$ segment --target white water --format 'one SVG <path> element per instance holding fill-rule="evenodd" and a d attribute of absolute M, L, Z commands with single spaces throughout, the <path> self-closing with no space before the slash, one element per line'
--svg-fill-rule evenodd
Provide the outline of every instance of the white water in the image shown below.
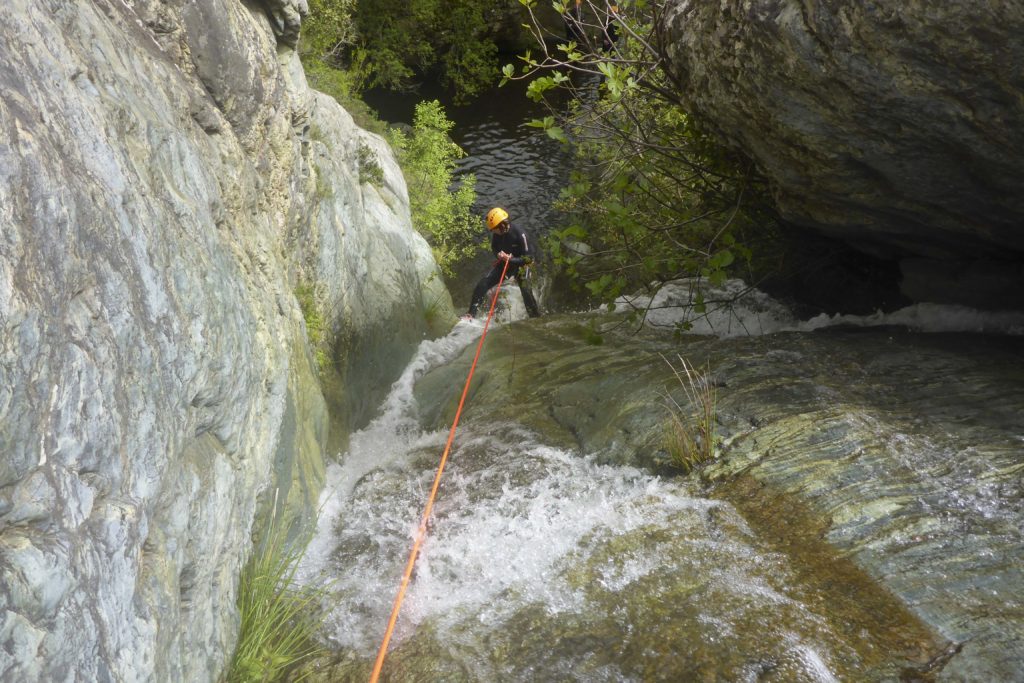
<path fill-rule="evenodd" d="M 1024 311 L 982 311 L 958 305 L 922 303 L 912 305 L 891 313 L 876 312 L 870 315 L 820 315 L 805 321 L 798 320 L 784 305 L 759 290 L 751 289 L 741 280 L 729 280 L 722 287 L 706 289 L 707 312 L 704 316 L 695 314 L 692 307 L 693 290 L 689 281 L 684 280 L 665 284 L 653 298 L 642 295 L 620 298 L 616 304 L 621 308 L 649 309 L 646 324 L 658 328 L 674 328 L 688 319 L 692 326 L 688 333 L 724 337 L 753 336 L 792 331 L 807 332 L 837 326 L 858 327 L 898 326 L 917 332 L 971 332 L 991 334 L 1024 335 Z M 715 303 L 735 301 L 730 305 Z"/>
<path fill-rule="evenodd" d="M 827 629 L 818 617 L 783 594 L 786 571 L 778 557 L 758 551 L 746 523 L 726 504 L 697 497 L 680 481 L 663 480 L 634 468 L 598 465 L 591 459 L 547 446 L 517 424 L 492 424 L 474 417 L 470 406 L 455 442 L 428 534 L 395 633 L 392 649 L 428 624 L 447 641 L 458 642 L 471 651 L 484 646 L 465 642 L 494 632 L 507 637 L 509 620 L 526 606 L 540 604 L 551 620 L 565 614 L 587 619 L 606 619 L 605 607 L 593 603 L 596 593 L 637 597 L 639 582 L 644 582 L 643 594 L 669 590 L 682 581 L 719 602 L 713 614 L 701 615 L 690 628 L 719 647 L 750 643 L 751 635 L 736 631 L 735 622 L 748 623 L 784 607 L 801 627 L 802 637 L 787 630 L 769 638 L 780 659 L 793 663 L 802 680 L 831 681 L 828 648 L 806 638 Z M 353 435 L 349 451 L 329 468 L 317 535 L 307 551 L 302 570 L 306 582 L 331 582 L 334 590 L 326 637 L 339 649 L 371 658 L 379 644 L 448 431 L 423 431 L 418 425 L 414 383 L 433 367 L 450 362 L 479 337 L 481 326 L 461 322 L 447 338 L 424 342 L 369 426 Z M 624 554 L 608 545 L 618 538 L 647 538 L 650 533 L 664 540 Z M 604 667 L 584 680 L 631 680 L 621 672 Z M 492 680 L 496 674 L 486 662 L 472 661 L 478 680 Z M 565 653 L 565 672 L 573 671 L 574 656 L 583 662 L 592 652 Z M 590 566 L 586 586 L 572 579 L 574 567 Z M 531 662 L 523 662 L 523 671 L 510 678 L 529 681 Z M 624 634 L 647 625 L 625 623 Z M 594 567 L 591 558 L 604 558 Z"/>

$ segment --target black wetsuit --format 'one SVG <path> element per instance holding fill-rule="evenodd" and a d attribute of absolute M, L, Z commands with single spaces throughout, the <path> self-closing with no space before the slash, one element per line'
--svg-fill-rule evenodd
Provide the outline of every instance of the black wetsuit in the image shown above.
<path fill-rule="evenodd" d="M 605 53 L 610 53 L 615 47 L 618 40 L 618 27 L 613 15 L 609 14 L 606 18 L 604 33 L 602 37 L 602 48 Z"/>
<path fill-rule="evenodd" d="M 563 16 L 565 28 L 565 33 L 567 41 L 574 41 L 579 46 L 584 46 L 586 43 L 586 36 L 582 21 L 583 21 L 582 10 L 581 6 L 578 2 L 574 7 L 567 10 Z"/>
<path fill-rule="evenodd" d="M 540 317 L 540 312 L 530 284 L 530 266 L 533 261 L 533 252 L 524 231 L 510 224 L 509 230 L 502 235 L 497 231 L 492 232 L 491 249 L 495 257 L 503 251 L 512 255 L 506 273 L 506 278 L 516 277 L 528 314 L 532 317 Z M 469 309 L 469 314 L 475 316 L 480 305 L 489 289 L 498 284 L 505 264 L 500 258 L 485 276 L 479 281 L 474 290 Z"/>

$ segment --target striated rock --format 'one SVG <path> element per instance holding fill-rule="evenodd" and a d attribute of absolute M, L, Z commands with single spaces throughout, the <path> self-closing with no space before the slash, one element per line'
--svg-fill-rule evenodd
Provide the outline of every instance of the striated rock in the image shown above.
<path fill-rule="evenodd" d="M 493 457 L 516 462 L 511 474 L 500 472 L 491 483 L 504 510 L 527 480 L 535 445 L 589 455 L 593 462 L 645 467 L 672 476 L 666 453 L 669 394 L 695 422 L 698 414 L 664 361 L 682 356 L 699 369 L 709 364 L 716 388 L 715 429 L 720 441 L 716 460 L 690 476 L 703 492 L 734 505 L 757 538 L 786 560 L 776 574 L 793 573 L 782 590 L 790 595 L 821 595 L 807 601 L 807 611 L 823 610 L 814 646 L 829 656 L 828 670 L 839 680 L 1019 681 L 1024 645 L 1020 584 L 1024 576 L 1024 471 L 1020 414 L 1024 411 L 1024 356 L 1018 336 L 951 333 L 921 334 L 895 326 L 723 337 L 637 333 L 619 326 L 614 316 L 553 316 L 494 330 L 475 378 L 461 446 L 448 480 L 449 490 L 471 490 L 472 498 L 439 513 L 436 536 L 462 525 L 484 547 L 483 533 L 461 515 L 486 493 L 483 477 L 463 473 Z M 572 568 L 635 563 L 632 571 L 584 579 L 576 586 L 597 593 L 606 582 L 614 585 L 598 613 L 629 625 L 614 639 L 592 634 L 554 608 L 531 629 L 502 628 L 502 632 L 532 633 L 552 628 L 545 653 L 574 637 L 598 659 L 613 641 L 615 666 L 645 661 L 662 645 L 672 653 L 639 679 L 702 680 L 742 680 L 728 662 L 772 662 L 758 641 L 765 632 L 785 624 L 788 633 L 801 633 L 779 602 L 754 611 L 753 623 L 728 621 L 736 602 L 723 590 L 690 596 L 720 571 L 708 566 L 687 566 L 651 581 L 665 563 L 697 561 L 708 542 L 721 554 L 722 527 L 694 534 L 701 544 L 648 561 L 686 522 L 642 524 L 635 540 L 622 539 L 612 526 L 636 511 L 615 504 L 615 519 L 592 535 L 624 546 L 606 556 L 588 557 L 589 543 L 573 549 Z M 422 421 L 428 430 L 444 425 L 474 351 L 470 346 L 457 361 L 430 371 L 415 385 Z M 679 626 L 718 624 L 711 635 L 658 629 L 660 603 L 629 606 L 658 594 L 673 596 L 667 609 L 671 616 L 694 610 Z M 547 520 L 557 506 L 536 486 L 522 497 L 543 502 L 502 524 L 501 535 Z M 592 495 L 601 476 L 591 471 L 581 494 L 564 481 L 554 488 L 556 498 Z M 447 644 L 411 652 L 416 668 L 458 650 Z M 495 613 L 488 602 L 486 616 L 467 620 L 467 640 L 484 633 Z M 473 663 L 529 640 L 521 635 L 498 647 L 488 640 Z M 636 631 L 649 633 L 656 630 L 633 654 L 626 647 Z M 429 567 L 437 576 L 442 551 L 433 549 Z M 487 442 L 484 434 L 511 445 L 508 454 Z M 590 344 L 595 329 L 604 331 L 604 344 Z M 773 667 L 782 680 L 807 680 Z M 840 634 L 837 647 L 827 644 L 832 627 Z M 555 671 L 558 663 L 545 662 L 536 671 Z M 570 529 L 577 519 L 570 513 L 561 523 Z M 904 671 L 888 668 L 905 656 Z M 554 590 L 530 599 L 551 601 Z M 843 663 L 846 646 L 858 651 Z M 452 484 L 461 467 L 464 481 Z"/>
<path fill-rule="evenodd" d="M 1024 80 L 1019 65 L 1024 59 L 1024 6 L 1011 0 L 970 3 L 907 3 L 884 0 L 841 4 L 787 0 L 670 0 L 664 17 L 670 63 L 686 106 L 751 156 L 770 180 L 780 213 L 787 221 L 814 228 L 884 257 L 907 254 L 943 259 L 993 255 L 1018 259 L 1024 247 Z"/>
<path fill-rule="evenodd" d="M 404 183 L 382 140 L 356 128 L 341 107 L 308 89 L 297 57 L 287 45 L 305 2 L 245 3 L 226 1 L 9 0 L 0 6 L 0 488 L 0 678 L 7 680 L 214 680 L 230 657 L 237 631 L 236 586 L 258 515 L 275 502 L 296 517 L 311 515 L 321 484 L 329 417 L 295 290 L 299 281 L 312 284 L 328 328 L 327 341 L 337 365 L 361 369 L 341 385 L 333 412 L 347 414 L 346 401 L 360 403 L 353 381 L 390 383 L 425 333 L 427 304 L 451 317 L 425 243 L 410 229 Z M 385 174 L 381 188 L 360 181 L 357 149 L 364 144 L 375 150 Z M 374 357 L 370 342 L 368 330 L 389 329 L 389 359 Z M 270 15 L 286 16 L 283 30 Z"/>

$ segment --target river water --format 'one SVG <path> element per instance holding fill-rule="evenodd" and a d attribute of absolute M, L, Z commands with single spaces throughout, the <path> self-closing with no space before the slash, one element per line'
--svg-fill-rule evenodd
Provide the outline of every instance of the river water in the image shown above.
<path fill-rule="evenodd" d="M 733 507 L 700 495 L 692 481 L 657 476 L 634 467 L 603 464 L 562 444 L 557 446 L 513 420 L 474 415 L 471 407 L 452 455 L 432 527 L 399 622 L 388 670 L 398 680 L 594 680 L 677 680 L 688 675 L 724 674 L 735 680 L 756 680 L 770 668 L 783 680 L 829 681 L 859 660 L 825 612 L 794 597 L 795 578 L 782 557 L 763 546 Z M 355 436 L 342 464 L 330 468 L 321 532 L 308 554 L 309 565 L 324 568 L 338 590 L 326 632 L 347 661 L 333 675 L 361 680 L 379 642 L 446 432 L 420 427 L 420 406 L 413 392 L 416 378 L 454 360 L 481 330 L 461 324 L 450 336 L 424 344 L 373 423 Z"/>
<path fill-rule="evenodd" d="M 706 320 L 680 341 L 660 319 L 636 335 L 615 329 L 616 315 L 599 312 L 499 323 L 490 333 L 385 668 L 386 679 L 400 681 L 748 681 L 917 680 L 1019 680 L 1024 653 L 1021 587 L 1024 449 L 1024 315 L 917 306 L 882 316 L 793 319 L 778 302 L 755 292 L 745 310 Z M 365 680 L 378 646 L 480 329 L 461 322 L 447 337 L 424 342 L 370 425 L 353 435 L 350 448 L 329 470 L 320 528 L 306 558 L 305 576 L 335 587 L 325 635 L 337 656 L 319 672 L 326 680 Z M 701 477 L 682 477 L 659 464 L 665 392 L 676 392 L 663 358 L 677 354 L 716 366 L 723 457 Z M 603 344 L 593 345 L 593 329 L 605 330 Z"/>
<path fill-rule="evenodd" d="M 529 120 L 546 115 L 543 108 L 525 97 L 525 83 L 513 81 L 502 87 L 493 87 L 470 105 L 455 105 L 445 90 L 435 85 L 425 84 L 414 92 L 402 93 L 379 91 L 368 93 L 364 99 L 388 122 L 411 125 L 415 106 L 419 101 L 437 99 L 444 105 L 448 117 L 454 124 L 452 138 L 467 154 L 457 165 L 458 174 L 473 173 L 477 179 L 477 213 L 483 216 L 489 208 L 499 205 L 508 209 L 513 219 L 530 231 L 543 234 L 557 218 L 550 206 L 567 180 L 567 158 L 564 148 L 537 129 L 525 126 Z"/>

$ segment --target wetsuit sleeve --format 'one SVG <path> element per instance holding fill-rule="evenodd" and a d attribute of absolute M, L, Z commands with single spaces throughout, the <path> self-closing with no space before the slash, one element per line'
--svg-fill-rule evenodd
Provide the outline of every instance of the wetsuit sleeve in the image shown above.
<path fill-rule="evenodd" d="M 492 233 L 491 238 L 491 251 L 495 258 L 497 258 L 499 252 L 501 251 L 499 237 L 496 233 Z"/>
<path fill-rule="evenodd" d="M 525 231 L 519 230 L 517 237 L 518 246 L 521 247 L 521 254 L 510 259 L 510 266 L 528 266 L 533 262 L 532 251 L 528 238 Z"/>

